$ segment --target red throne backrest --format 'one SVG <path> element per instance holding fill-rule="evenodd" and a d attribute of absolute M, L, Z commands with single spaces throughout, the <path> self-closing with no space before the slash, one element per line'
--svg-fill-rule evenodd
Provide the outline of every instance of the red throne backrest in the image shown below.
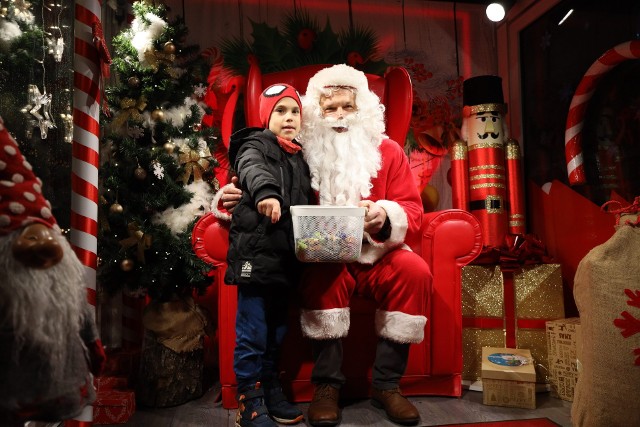
<path fill-rule="evenodd" d="M 369 83 L 369 87 L 380 99 L 385 108 L 386 133 L 392 139 L 404 146 L 411 118 L 413 98 L 412 82 L 408 73 L 403 67 L 390 67 L 384 77 L 371 74 L 366 74 Z M 301 95 L 305 93 L 309 79 L 321 69 L 332 66 L 331 64 L 315 64 L 284 71 L 262 74 L 257 59 L 251 55 L 249 61 L 250 67 L 246 82 L 245 97 L 245 118 L 247 126 L 260 127 L 258 99 L 264 88 L 276 83 L 286 83 L 296 88 Z"/>

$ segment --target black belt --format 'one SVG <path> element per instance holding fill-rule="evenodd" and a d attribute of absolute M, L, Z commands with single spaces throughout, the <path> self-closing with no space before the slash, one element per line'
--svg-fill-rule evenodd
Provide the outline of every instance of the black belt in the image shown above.
<path fill-rule="evenodd" d="M 506 206 L 502 206 L 502 200 L 498 199 L 491 199 L 489 200 L 475 200 L 470 202 L 469 205 L 471 211 L 476 210 L 481 210 L 488 209 L 495 210 L 502 209 L 506 210 Z"/>

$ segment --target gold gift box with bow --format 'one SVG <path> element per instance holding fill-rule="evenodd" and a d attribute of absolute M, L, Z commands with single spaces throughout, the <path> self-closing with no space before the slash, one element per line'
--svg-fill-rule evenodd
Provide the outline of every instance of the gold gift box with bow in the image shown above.
<path fill-rule="evenodd" d="M 477 265 L 465 266 L 462 273 L 463 355 L 463 368 L 462 377 L 465 382 L 480 381 L 481 375 L 482 347 L 502 347 L 530 349 L 534 359 L 538 383 L 549 383 L 545 321 L 564 318 L 563 284 L 560 264 L 534 264 L 511 269 L 495 265 Z"/>

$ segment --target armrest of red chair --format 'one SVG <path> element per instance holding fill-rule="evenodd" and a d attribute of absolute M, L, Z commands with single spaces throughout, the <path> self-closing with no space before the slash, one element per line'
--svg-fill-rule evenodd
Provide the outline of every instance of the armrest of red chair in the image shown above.
<path fill-rule="evenodd" d="M 238 100 L 244 85 L 244 77 L 237 76 L 230 79 L 223 90 L 224 93 L 230 93 L 229 97 L 226 102 L 224 108 L 221 120 L 221 136 L 224 146 L 228 149 L 230 141 L 230 136 L 232 135 L 233 131 L 234 118 Z"/>
<path fill-rule="evenodd" d="M 476 258 L 482 250 L 482 236 L 480 224 L 474 216 L 463 210 L 451 209 L 425 214 L 423 219 L 421 248 L 422 256 L 430 266 L 433 276 L 430 317 L 430 327 L 432 351 L 432 375 L 451 373 L 462 373 L 462 354 L 461 269 Z"/>
<path fill-rule="evenodd" d="M 384 76 L 386 81 L 385 96 L 388 99 L 382 100 L 386 107 L 385 113 L 387 126 L 387 133 L 390 138 L 404 147 L 413 109 L 413 96 L 412 85 L 409 74 L 405 68 L 401 67 L 393 67 Z M 399 97 L 398 94 L 404 94 Z"/>

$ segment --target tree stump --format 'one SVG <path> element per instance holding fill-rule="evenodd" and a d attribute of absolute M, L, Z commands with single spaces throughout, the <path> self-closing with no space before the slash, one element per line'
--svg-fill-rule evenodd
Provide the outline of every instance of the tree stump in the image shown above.
<path fill-rule="evenodd" d="M 153 332 L 145 330 L 138 383 L 136 391 L 136 400 L 138 405 L 150 407 L 166 407 L 179 405 L 203 396 L 203 382 L 204 350 L 200 348 L 192 351 L 179 353 L 172 350 L 160 343 Z"/>
<path fill-rule="evenodd" d="M 152 302 L 144 309 L 143 322 L 145 329 L 136 397 L 139 405 L 151 407 L 165 407 L 179 405 L 202 396 L 203 392 L 204 351 L 203 344 L 208 322 L 204 314 L 191 297 L 176 298 L 166 302 Z"/>

